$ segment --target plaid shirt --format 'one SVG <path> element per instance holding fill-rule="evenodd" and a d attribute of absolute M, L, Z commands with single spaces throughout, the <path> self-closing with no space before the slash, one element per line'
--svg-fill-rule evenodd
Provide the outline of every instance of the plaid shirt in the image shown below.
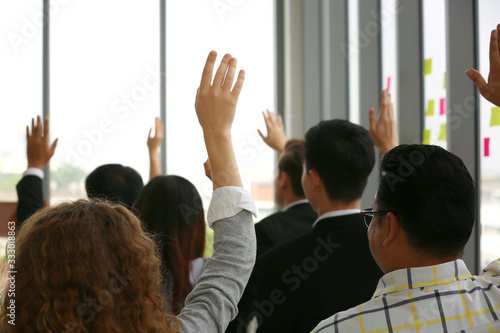
<path fill-rule="evenodd" d="M 401 269 L 384 275 L 380 280 L 376 291 L 371 300 L 345 311 L 336 314 L 320 323 L 313 332 L 318 333 L 356 332 L 377 333 L 394 332 L 398 333 L 409 332 L 498 332 L 498 322 L 500 315 L 500 258 L 486 267 L 480 276 L 472 276 L 462 260 L 457 260 L 438 265 L 425 267 Z M 494 322 L 493 326 L 496 330 L 485 326 Z M 483 326 L 483 330 L 469 330 Z"/>

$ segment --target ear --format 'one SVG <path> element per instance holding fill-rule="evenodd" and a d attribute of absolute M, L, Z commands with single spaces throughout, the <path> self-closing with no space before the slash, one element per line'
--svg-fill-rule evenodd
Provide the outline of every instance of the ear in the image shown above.
<path fill-rule="evenodd" d="M 313 188 L 316 188 L 322 185 L 322 181 L 318 173 L 313 169 L 312 169 L 308 171 L 308 172 L 311 178 L 311 181 Z"/>
<path fill-rule="evenodd" d="M 386 227 L 385 233 L 386 231 L 385 237 L 383 241 L 383 246 L 388 246 L 395 242 L 402 233 L 403 231 L 401 227 L 398 219 L 394 213 L 390 212 L 386 215 L 387 222 Z"/>
<path fill-rule="evenodd" d="M 279 185 L 279 188 L 283 189 L 288 186 L 291 182 L 290 176 L 287 172 L 283 171 L 282 171 L 279 178 L 278 177 L 279 182 L 278 187 Z"/>

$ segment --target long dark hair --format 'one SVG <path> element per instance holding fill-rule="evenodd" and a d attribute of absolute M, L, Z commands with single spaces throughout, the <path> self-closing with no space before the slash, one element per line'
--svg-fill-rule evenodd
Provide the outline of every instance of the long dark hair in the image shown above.
<path fill-rule="evenodd" d="M 159 249 L 163 262 L 165 280 L 173 284 L 172 293 L 168 295 L 171 300 L 171 310 L 174 315 L 178 313 L 186 296 L 194 288 L 189 279 L 190 267 L 190 262 L 194 259 L 202 257 L 205 243 L 205 232 L 204 211 L 200 195 L 192 183 L 184 178 L 177 176 L 159 176 L 154 178 L 143 188 L 134 204 L 133 210 L 142 221 L 147 232 L 151 233 Z"/>

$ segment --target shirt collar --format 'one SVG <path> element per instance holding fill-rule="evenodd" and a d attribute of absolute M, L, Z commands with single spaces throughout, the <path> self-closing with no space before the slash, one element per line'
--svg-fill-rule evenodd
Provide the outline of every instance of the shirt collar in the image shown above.
<path fill-rule="evenodd" d="M 282 211 L 285 211 L 289 209 L 294 206 L 305 203 L 309 203 L 307 199 L 300 199 L 302 200 L 298 200 L 291 203 L 283 208 Z"/>
<path fill-rule="evenodd" d="M 317 223 L 321 220 L 332 217 L 336 217 L 341 216 L 353 214 L 358 214 L 360 213 L 360 209 L 348 209 L 344 210 L 340 210 L 332 211 L 325 213 L 318 217 L 316 221 L 313 223 L 312 227 L 314 228 Z"/>
<path fill-rule="evenodd" d="M 441 284 L 467 279 L 472 277 L 463 260 L 459 259 L 458 260 L 447 262 L 439 265 L 401 269 L 385 274 L 379 281 L 377 288 L 373 296 L 373 299 L 384 294 L 416 288 L 434 286 Z"/>

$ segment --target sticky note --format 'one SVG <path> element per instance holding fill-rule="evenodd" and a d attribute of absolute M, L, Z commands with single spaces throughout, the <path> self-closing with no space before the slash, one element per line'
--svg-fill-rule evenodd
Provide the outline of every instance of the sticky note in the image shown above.
<path fill-rule="evenodd" d="M 390 75 L 387 79 L 387 89 L 390 93 L 391 88 L 390 90 L 391 86 L 391 79 Z"/>
<path fill-rule="evenodd" d="M 424 129 L 423 136 L 423 142 L 421 143 L 425 144 L 430 145 L 430 141 L 431 131 L 427 129 Z"/>
<path fill-rule="evenodd" d="M 446 124 L 442 124 L 441 127 L 440 134 L 438 138 L 438 140 L 446 141 L 447 137 L 447 129 Z"/>
<path fill-rule="evenodd" d="M 428 58 L 430 59 L 425 59 L 424 66 L 424 72 L 423 74 L 424 76 L 430 74 L 432 71 L 432 58 Z"/>
<path fill-rule="evenodd" d="M 484 138 L 484 155 L 485 157 L 489 157 L 490 156 L 490 152 L 489 148 L 490 138 Z"/>
<path fill-rule="evenodd" d="M 426 110 L 425 116 L 430 116 L 434 115 L 434 100 L 429 100 L 428 103 L 427 112 Z"/>
<path fill-rule="evenodd" d="M 446 89 L 446 72 L 444 72 L 443 88 L 444 89 Z"/>
<path fill-rule="evenodd" d="M 493 107 L 492 109 L 492 113 L 491 117 L 490 126 L 499 126 L 500 124 L 500 107 Z"/>
<path fill-rule="evenodd" d="M 446 100 L 445 98 L 441 98 L 440 101 L 440 113 L 438 114 L 443 115 L 446 113 L 446 106 L 445 102 Z"/>

